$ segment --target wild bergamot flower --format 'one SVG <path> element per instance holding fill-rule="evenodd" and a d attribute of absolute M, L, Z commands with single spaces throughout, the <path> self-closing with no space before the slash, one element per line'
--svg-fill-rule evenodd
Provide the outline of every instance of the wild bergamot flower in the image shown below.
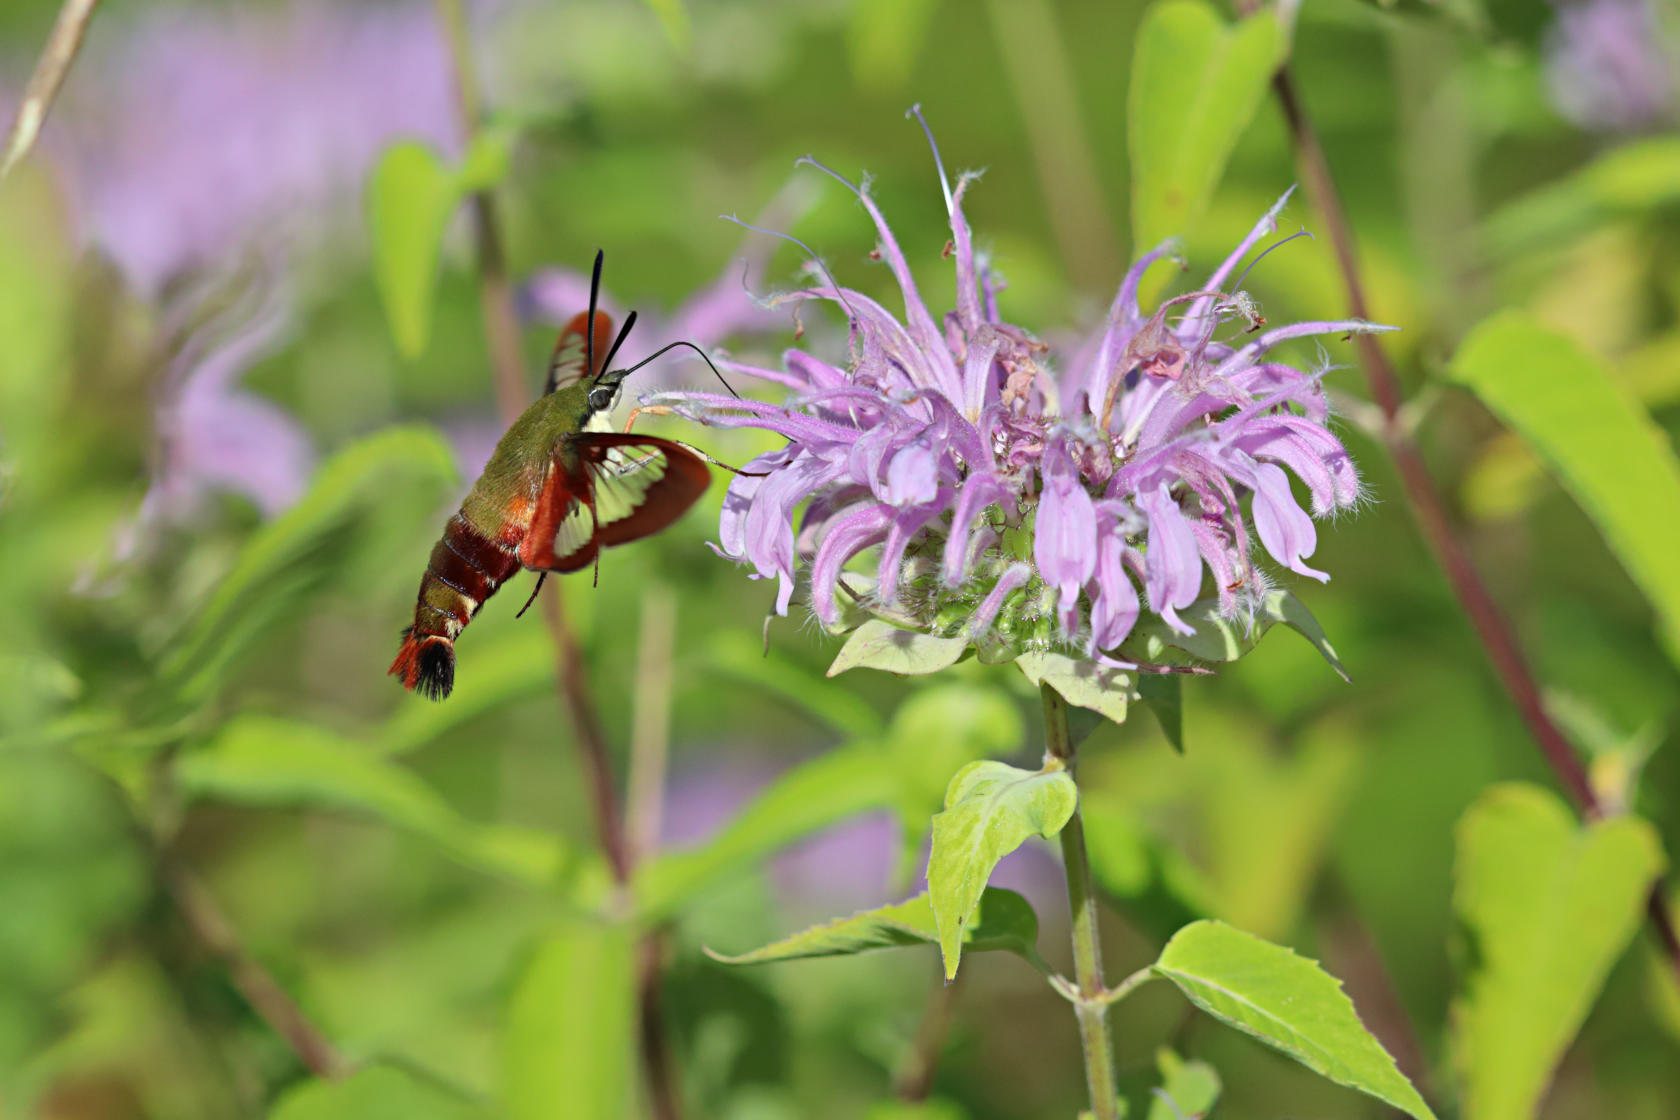
<path fill-rule="evenodd" d="M 1320 376 L 1271 359 L 1273 347 L 1292 339 L 1390 329 L 1353 319 L 1268 326 L 1250 296 L 1228 286 L 1238 265 L 1276 226 L 1286 193 L 1200 288 L 1142 313 L 1137 295 L 1145 270 L 1174 253 L 1171 242 L 1147 252 L 1126 274 L 1102 328 L 1064 357 L 1000 314 L 1001 279 L 976 249 L 961 204 L 976 175 L 964 174 L 952 190 L 941 167 L 956 275 L 956 307 L 937 320 L 921 297 L 906 259 L 868 189 L 805 157 L 855 193 L 877 228 L 879 253 L 903 293 L 902 319 L 809 261 L 811 285 L 768 302 L 832 301 L 848 316 L 850 353 L 838 365 L 799 348 L 785 351 L 781 370 L 724 361 L 725 368 L 784 386 L 792 392 L 781 404 L 687 391 L 648 398 L 709 426 L 762 428 L 787 437 L 787 445 L 753 459 L 729 487 L 720 521 L 720 551 L 778 584 L 775 611 L 784 616 L 803 577 L 816 618 L 832 629 L 856 624 L 860 609 L 911 630 L 973 642 L 990 661 L 1048 649 L 1111 664 L 1145 609 L 1181 634 L 1193 629 L 1179 614 L 1199 598 L 1206 571 L 1212 578 L 1218 613 L 1233 619 L 1253 613 L 1270 585 L 1252 541 L 1285 568 L 1323 581 L 1329 577 L 1306 564 L 1316 545 L 1315 519 L 1352 506 L 1362 492 L 1353 462 L 1329 426 Z M 868 549 L 878 549 L 873 579 L 847 568 Z M 1290 476 L 1303 483 L 1311 512 L 1297 499 Z"/>

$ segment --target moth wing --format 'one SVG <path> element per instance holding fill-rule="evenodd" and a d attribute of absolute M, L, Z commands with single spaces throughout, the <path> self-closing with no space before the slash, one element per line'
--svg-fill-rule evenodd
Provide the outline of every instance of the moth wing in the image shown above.
<path fill-rule="evenodd" d="M 550 361 L 544 394 L 594 377 L 599 373 L 612 340 L 612 320 L 605 312 L 597 310 L 594 314 L 593 331 L 591 336 L 588 311 L 579 313 L 560 331 Z"/>
<path fill-rule="evenodd" d="M 567 467 L 558 455 L 542 490 L 520 559 L 528 567 L 559 572 L 575 571 L 593 564 L 600 548 L 623 543 L 656 533 L 677 520 L 707 489 L 711 476 L 702 458 L 671 440 L 625 433 L 583 433 L 568 440 L 574 465 Z"/>

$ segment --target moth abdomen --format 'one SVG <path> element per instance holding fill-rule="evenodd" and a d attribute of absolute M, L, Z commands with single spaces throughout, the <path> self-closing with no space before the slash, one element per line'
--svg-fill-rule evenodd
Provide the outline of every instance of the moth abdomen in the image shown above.
<path fill-rule="evenodd" d="M 403 632 L 404 642 L 388 672 L 407 687 L 433 699 L 443 699 L 452 691 L 454 672 L 454 640 L 491 595 L 521 566 L 516 551 L 478 529 L 459 512 L 452 517 L 434 548 L 419 587 L 413 624 Z"/>

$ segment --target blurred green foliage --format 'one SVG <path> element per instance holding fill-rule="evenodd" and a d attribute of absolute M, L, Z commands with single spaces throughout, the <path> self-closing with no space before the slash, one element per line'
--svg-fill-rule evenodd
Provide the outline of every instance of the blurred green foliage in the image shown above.
<path fill-rule="evenodd" d="M 663 927 L 668 1031 L 691 1115 L 737 1119 L 1070 1116 L 1084 1103 L 1075 1030 L 1065 1002 L 1007 953 L 976 959 L 947 990 L 932 948 L 733 970 L 702 951 L 772 944 L 798 928 L 913 896 L 929 825 L 954 771 L 982 757 L 1037 765 L 1037 692 L 1015 670 L 964 663 L 924 682 L 869 672 L 825 678 L 840 643 L 797 621 L 761 628 L 771 595 L 705 549 L 719 500 L 562 587 L 620 768 L 646 687 L 638 619 L 674 595 L 668 830 L 683 841 L 647 855 L 625 900 L 601 860 L 541 621 L 512 619 L 528 582 L 519 578 L 464 635 L 456 695 L 430 707 L 383 677 L 429 547 L 463 486 L 444 432 L 494 425 L 470 242 L 436 210 L 392 216 L 375 177 L 372 226 L 296 260 L 295 329 L 243 381 L 300 419 L 325 454 L 305 497 L 273 521 L 228 496 L 122 547 L 163 449 L 153 423 L 180 326 L 87 243 L 70 179 L 53 164 L 52 122 L 41 155 L 0 186 L 0 615 L 0 1115 L 65 1118 L 636 1116 L 632 922 Z M 1114 978 L 1151 963 L 1187 921 L 1212 918 L 1320 958 L 1439 1114 L 1504 1120 L 1456 1066 L 1455 1032 L 1509 1048 L 1507 1093 L 1541 1092 L 1540 1116 L 1673 1117 L 1680 997 L 1642 930 L 1606 916 L 1588 947 L 1529 944 L 1495 985 L 1564 1005 L 1571 1027 L 1519 1047 L 1469 981 L 1516 929 L 1563 937 L 1578 907 L 1552 898 L 1544 918 L 1488 893 L 1506 875 L 1546 876 L 1546 845 L 1586 853 L 1603 830 L 1639 831 L 1641 852 L 1680 851 L 1673 634 L 1673 442 L 1680 429 L 1680 137 L 1595 133 L 1568 123 L 1548 98 L 1543 48 L 1555 11 L 1540 3 L 1329 0 L 1300 6 L 1289 58 L 1355 225 L 1368 293 L 1413 402 L 1406 415 L 1481 567 L 1610 802 L 1642 816 L 1581 829 L 1533 791 L 1540 842 L 1458 849 L 1454 826 L 1494 782 L 1551 780 L 1417 534 L 1352 367 L 1326 375 L 1374 500 L 1320 540 L 1331 584 L 1300 589 L 1354 683 L 1293 636 L 1182 687 L 1181 756 L 1149 718 L 1099 725 L 1081 745 L 1081 787 Z M 1284 117 L 1253 71 L 1218 67 L 1220 97 L 1185 104 L 1192 60 L 1166 60 L 1162 87 L 1129 96 L 1138 25 L 1192 6 L 741 1 L 515 4 L 482 26 L 481 63 L 509 151 L 465 162 L 438 194 L 499 182 L 512 273 L 582 267 L 604 245 L 618 302 L 667 309 L 723 272 L 741 231 L 713 217 L 767 204 L 806 150 L 850 175 L 866 168 L 934 307 L 948 305 L 944 213 L 923 138 L 902 111 L 921 102 L 951 169 L 988 168 L 968 197 L 969 219 L 1009 280 L 1009 316 L 1049 337 L 1099 318 L 1127 259 L 1086 278 L 1091 248 L 1178 231 L 1194 276 L 1220 257 L 1297 175 Z M 1219 1117 L 1384 1116 L 1383 1107 L 1227 1032 L 1153 984 L 1113 1015 L 1132 1116 L 1216 1099 Z M 357 1072 L 337 1084 L 311 1078 L 170 895 L 165 857 L 201 878 L 241 941 Z M 1286 216 L 1321 235 L 1270 255 L 1245 283 L 1275 321 L 1342 315 L 1346 301 L 1321 216 L 1299 194 Z M 854 201 L 823 185 L 794 227 L 848 283 L 878 295 L 889 287 Z M 1040 952 L 1067 971 L 1066 919 L 1055 865 L 1031 839 L 1012 879 L 1038 910 Z M 25 0 L 0 7 L 1 89 L 14 90 L 57 5 Z M 891 1100 L 912 1078 L 918 1036 L 948 998 L 949 1033 L 922 1104 Z M 1009 74 L 1055 73 L 1071 100 L 1047 121 Z M 706 449 L 732 463 L 766 449 L 755 437 L 708 434 Z M 103 8 L 90 44 L 123 42 L 136 15 Z M 1062 188 L 1090 179 L 1095 207 L 1070 229 Z M 522 338 L 534 392 L 550 337 L 535 327 Z M 384 240 L 392 221 L 423 229 L 424 253 Z M 1615 884 L 1624 918 L 1640 863 L 1620 860 Z M 806 322 L 811 345 L 844 348 L 833 323 Z M 787 333 L 733 347 L 768 359 L 791 341 Z M 792 284 L 795 252 L 773 256 L 769 284 Z M 208 1 L 165 6 L 187 20 L 229 9 Z M 1555 948 L 1577 972 L 1537 968 Z"/>

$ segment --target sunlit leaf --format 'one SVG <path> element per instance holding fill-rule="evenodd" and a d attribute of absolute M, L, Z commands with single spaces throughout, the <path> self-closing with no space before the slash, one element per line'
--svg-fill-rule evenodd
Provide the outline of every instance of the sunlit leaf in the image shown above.
<path fill-rule="evenodd" d="M 1199 921 L 1179 931 L 1167 945 L 1152 970 L 1172 982 L 1202 1010 L 1267 1044 L 1333 1081 L 1371 1095 L 1420 1120 L 1433 1120 L 1434 1114 L 1379 1043 L 1363 1025 L 1338 980 L 1321 970 L 1316 962 L 1217 921 Z"/>
<path fill-rule="evenodd" d="M 335 811 L 367 815 L 436 842 L 453 858 L 491 872 L 538 884 L 555 884 L 567 860 L 560 839 L 549 834 L 507 827 L 474 824 L 461 817 L 443 798 L 411 771 L 373 755 L 319 727 L 275 718 L 247 714 L 232 721 L 209 746 L 182 757 L 176 765 L 177 780 L 187 794 L 236 804 Z"/>
<path fill-rule="evenodd" d="M 650 922 L 668 916 L 699 892 L 731 874 L 751 866 L 776 851 L 831 824 L 864 810 L 892 808 L 900 788 L 878 744 L 866 742 L 831 751 L 798 765 L 772 782 L 730 820 L 716 836 L 696 847 L 660 855 L 639 867 L 634 890 L 642 915 Z"/>
<path fill-rule="evenodd" d="M 1471 390 L 1536 451 L 1595 524 L 1656 611 L 1669 655 L 1680 663 L 1680 518 L 1680 463 L 1669 440 L 1625 390 L 1618 386 L 1595 360 L 1566 336 L 1550 331 L 1518 312 L 1502 312 L 1481 323 L 1462 344 L 1450 367 L 1450 376 Z"/>
<path fill-rule="evenodd" d="M 361 1069 L 339 1081 L 310 1080 L 288 1090 L 268 1114 L 269 1120 L 489 1120 L 493 1113 L 449 1088 L 402 1069 L 376 1065 Z"/>
<path fill-rule="evenodd" d="M 1133 244 L 1139 252 L 1188 231 L 1202 216 L 1237 141 L 1258 108 L 1287 50 L 1287 35 L 1271 7 L 1229 26 L 1212 6 L 1197 0 L 1168 0 L 1148 8 L 1136 36 L 1128 102 L 1128 132 L 1132 180 Z"/>
<path fill-rule="evenodd" d="M 938 637 L 900 628 L 876 619 L 865 622 L 851 633 L 828 671 L 828 676 L 832 677 L 851 669 L 863 667 L 906 675 L 922 675 L 937 672 L 954 664 L 962 658 L 968 647 L 966 639 Z"/>
<path fill-rule="evenodd" d="M 740 955 L 729 956 L 707 951 L 714 959 L 731 964 L 756 964 L 816 957 L 853 955 L 882 949 L 939 944 L 939 933 L 929 897 L 926 892 L 904 902 L 872 909 L 805 930 L 784 939 Z M 1038 923 L 1029 903 L 1017 893 L 999 888 L 985 888 L 972 925 L 964 932 L 963 950 L 970 952 L 998 950 L 1016 953 L 1042 970 L 1048 969 L 1036 949 Z"/>
<path fill-rule="evenodd" d="M 633 1043 L 635 1026 L 634 935 L 625 927 L 579 923 L 562 928 L 541 943 L 515 985 L 502 1044 L 502 1103 L 510 1120 L 551 1120 L 562 1115 L 570 1120 L 620 1120 L 632 1114 Z"/>
<path fill-rule="evenodd" d="M 1115 723 L 1124 723 L 1129 702 L 1136 694 L 1132 676 L 1129 672 L 1100 665 L 1090 660 L 1053 652 L 1028 652 L 1017 657 L 1014 663 L 1033 685 L 1048 684 L 1069 704 L 1098 713 Z"/>
<path fill-rule="evenodd" d="M 1032 836 L 1055 837 L 1075 811 L 1079 795 L 1072 776 L 1059 766 L 1035 772 L 1019 769 L 1000 762 L 982 760 L 966 766 L 954 776 L 946 794 L 945 810 L 934 818 L 932 847 L 927 872 L 931 904 L 935 913 L 947 980 L 956 975 L 964 940 L 995 864 Z"/>
<path fill-rule="evenodd" d="M 432 149 L 418 142 L 406 141 L 394 144 L 381 156 L 368 185 L 368 205 L 375 277 L 397 349 L 405 358 L 416 358 L 426 349 L 430 336 L 442 241 L 450 218 L 462 197 L 457 177 Z"/>
<path fill-rule="evenodd" d="M 1654 829 L 1638 818 L 1621 817 L 1579 826 L 1557 796 L 1537 787 L 1508 783 L 1488 790 L 1459 822 L 1454 904 L 1467 936 L 1469 974 L 1454 1013 L 1455 1048 L 1468 1120 L 1524 1120 L 1535 1115 L 1553 1068 L 1583 1022 L 1609 970 L 1631 940 L 1643 917 L 1645 897 L 1665 862 Z"/>

